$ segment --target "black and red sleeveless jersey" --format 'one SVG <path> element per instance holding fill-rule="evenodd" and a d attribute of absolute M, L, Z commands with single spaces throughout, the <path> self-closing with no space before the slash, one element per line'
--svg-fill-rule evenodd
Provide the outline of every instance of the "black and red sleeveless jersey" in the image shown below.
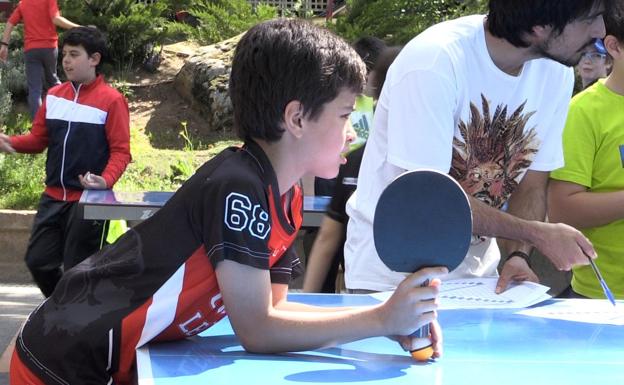
<path fill-rule="evenodd" d="M 219 262 L 226 259 L 262 269 L 269 269 L 273 283 L 288 283 L 293 272 L 301 269 L 299 261 L 290 247 L 302 222 L 302 194 L 298 185 L 280 197 L 276 176 L 268 158 L 257 144 L 250 142 L 241 148 L 229 148 L 202 166 L 154 216 L 130 230 L 114 244 L 104 249 L 65 273 L 52 296 L 31 314 L 17 339 L 16 348 L 21 360 L 46 383 L 60 384 L 111 383 L 124 383 L 129 380 L 135 359 L 135 349 L 150 341 L 174 340 L 194 335 L 206 329 L 225 316 L 225 312 L 214 270 Z"/>

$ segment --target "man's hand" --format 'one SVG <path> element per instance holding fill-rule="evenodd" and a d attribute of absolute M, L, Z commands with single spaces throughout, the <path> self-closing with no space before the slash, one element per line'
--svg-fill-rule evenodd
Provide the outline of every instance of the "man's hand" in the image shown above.
<path fill-rule="evenodd" d="M 9 136 L 8 136 L 4 134 L 0 133 L 0 152 L 15 153 L 15 149 L 11 145 Z"/>
<path fill-rule="evenodd" d="M 567 271 L 576 265 L 585 265 L 589 264 L 588 256 L 591 258 L 596 258 L 596 254 L 592 244 L 580 231 L 568 225 L 560 223 L 545 223 L 539 222 L 538 234 L 533 245 L 544 255 L 549 258 L 557 269 Z"/>
<path fill-rule="evenodd" d="M 98 175 L 92 174 L 88 171 L 84 176 L 79 174 L 79 180 L 84 189 L 108 189 L 106 182 L 104 178 Z"/>
<path fill-rule="evenodd" d="M 539 283 L 539 280 L 537 276 L 531 269 L 523 258 L 515 256 L 510 258 L 505 262 L 496 286 L 495 293 L 499 294 L 506 290 L 511 281 L 529 281 Z"/>

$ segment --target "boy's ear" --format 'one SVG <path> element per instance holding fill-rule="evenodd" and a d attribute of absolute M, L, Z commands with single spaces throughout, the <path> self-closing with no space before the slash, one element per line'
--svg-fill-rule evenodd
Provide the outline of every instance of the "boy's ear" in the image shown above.
<path fill-rule="evenodd" d="M 615 36 L 611 35 L 606 35 L 604 39 L 603 38 L 603 43 L 608 52 L 611 57 L 618 59 L 623 57 L 624 53 L 624 46 Z"/>
<path fill-rule="evenodd" d="M 89 58 L 94 66 L 94 67 L 98 65 L 100 63 L 101 59 L 101 55 L 99 52 L 95 52 L 89 56 Z"/>
<path fill-rule="evenodd" d="M 303 114 L 303 106 L 301 102 L 296 100 L 288 102 L 284 111 L 284 115 L 285 129 L 293 135 L 299 139 L 303 134 L 303 126 L 302 122 L 304 117 Z"/>

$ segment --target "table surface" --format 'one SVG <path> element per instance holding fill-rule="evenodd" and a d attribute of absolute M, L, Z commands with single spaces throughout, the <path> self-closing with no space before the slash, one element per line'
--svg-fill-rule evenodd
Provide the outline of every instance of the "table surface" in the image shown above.
<path fill-rule="evenodd" d="M 150 217 L 160 208 L 161 208 L 175 192 L 150 191 L 144 192 L 130 192 L 107 190 L 84 190 L 79 202 L 83 207 L 85 219 L 111 219 L 144 220 Z M 331 198 L 327 196 L 304 196 L 304 219 L 303 226 L 310 227 L 319 227 L 323 216 Z"/>
<path fill-rule="evenodd" d="M 245 353 L 226 318 L 200 335 L 186 340 L 168 343 L 150 344 L 137 350 L 137 362 L 140 385 L 191 384 L 229 385 L 248 384 L 268 384 L 275 385 L 320 383 L 325 384 L 433 384 L 437 385 L 474 384 L 499 385 L 570 384 L 624 384 L 624 327 L 538 318 L 514 314 L 518 310 L 448 310 L 438 312 L 444 335 L 444 356 L 435 362 L 417 363 L 394 342 L 384 337 L 371 338 L 330 348 L 313 351 L 273 355 Z M 350 306 L 378 303 L 369 295 L 291 294 L 288 300 L 328 306 Z"/>

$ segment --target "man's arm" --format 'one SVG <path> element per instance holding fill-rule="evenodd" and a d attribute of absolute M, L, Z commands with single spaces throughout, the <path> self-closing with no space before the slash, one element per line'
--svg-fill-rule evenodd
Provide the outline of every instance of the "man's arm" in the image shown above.
<path fill-rule="evenodd" d="M 585 254 L 595 258 L 595 252 L 591 244 L 583 234 L 570 226 L 560 223 L 545 223 L 532 218 L 523 219 L 511 214 L 490 207 L 474 198 L 470 198 L 473 214 L 474 225 L 473 232 L 478 234 L 516 240 L 520 244 L 505 244 L 506 248 L 526 244 L 534 246 L 550 259 L 559 270 L 568 270 L 575 265 L 589 264 Z M 516 211 L 524 205 L 532 205 L 531 198 L 534 189 L 538 190 L 536 194 L 542 194 L 546 186 L 544 181 L 547 176 L 543 173 L 535 171 L 529 171 L 514 194 L 521 193 L 512 200 L 520 200 L 511 204 L 512 210 Z M 541 216 L 542 209 L 538 208 L 530 211 L 535 215 Z M 522 250 L 526 250 L 526 246 L 522 246 Z"/>
<path fill-rule="evenodd" d="M 60 15 L 58 15 L 54 17 L 53 16 L 52 21 L 54 25 L 63 29 L 69 29 L 77 27 L 80 27 L 80 25 L 73 22 Z"/>
<path fill-rule="evenodd" d="M 571 182 L 553 179 L 550 179 L 548 194 L 548 212 L 549 218 L 553 221 L 562 222 L 580 229 L 595 227 L 606 225 L 614 221 L 624 219 L 624 191 L 604 192 L 590 192 L 587 187 Z"/>
<path fill-rule="evenodd" d="M 546 186 L 548 182 L 548 173 L 528 170 L 521 182 L 509 199 L 508 204 L 507 212 L 511 215 L 525 220 L 544 221 L 546 216 Z M 512 280 L 520 281 L 527 280 L 534 282 L 539 282 L 538 278 L 531 269 L 526 260 L 518 256 L 512 256 L 509 260 L 505 261 L 502 268 L 496 291 L 498 293 L 502 292 Z M 516 240 L 506 239 L 499 239 L 498 244 L 501 249 L 501 257 L 506 258 L 511 253 L 517 251 L 530 255 L 532 247 L 530 244 Z"/>

